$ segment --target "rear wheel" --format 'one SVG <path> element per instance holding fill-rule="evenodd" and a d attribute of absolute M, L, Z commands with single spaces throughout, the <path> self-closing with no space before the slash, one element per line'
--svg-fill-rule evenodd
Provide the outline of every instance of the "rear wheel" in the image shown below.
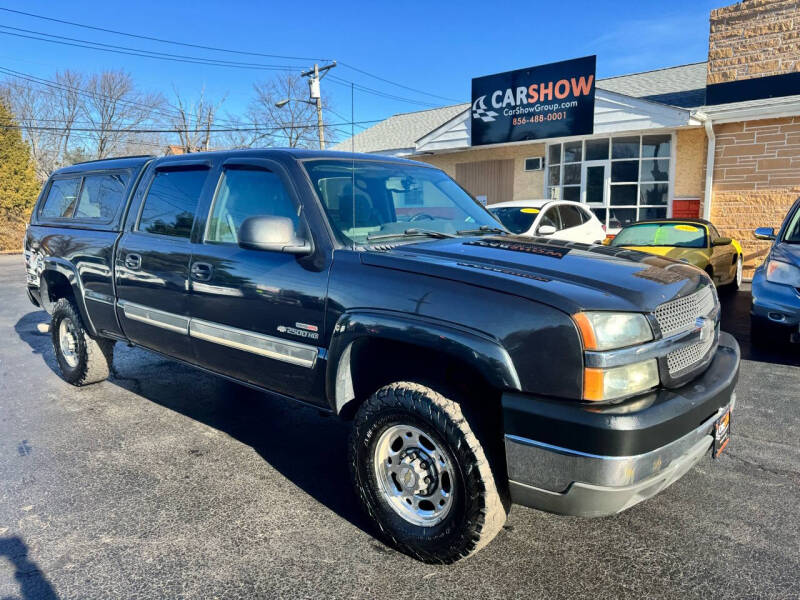
<path fill-rule="evenodd" d="M 77 308 L 70 300 L 63 298 L 57 301 L 53 310 L 50 329 L 53 346 L 62 377 L 71 384 L 81 386 L 105 380 L 109 375 L 113 354 L 113 341 L 93 338 L 87 333 Z"/>
<path fill-rule="evenodd" d="M 355 486 L 365 510 L 376 522 L 384 539 L 403 552 L 426 562 L 450 563 L 473 554 L 491 541 L 505 522 L 506 512 L 484 451 L 457 403 L 420 384 L 400 382 L 383 387 L 364 403 L 357 413 L 350 441 L 350 464 Z"/>
<path fill-rule="evenodd" d="M 724 286 L 725 291 L 732 292 L 736 292 L 740 287 L 742 283 L 743 271 L 743 260 L 741 255 L 738 255 L 737 257 L 734 276 L 730 283 Z"/>

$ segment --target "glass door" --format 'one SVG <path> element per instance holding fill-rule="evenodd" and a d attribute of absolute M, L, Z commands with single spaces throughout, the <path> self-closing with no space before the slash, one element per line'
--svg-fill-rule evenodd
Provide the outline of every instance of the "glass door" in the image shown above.
<path fill-rule="evenodd" d="M 588 161 L 583 163 L 582 184 L 583 182 L 582 197 L 582 201 L 587 204 L 604 225 L 608 226 L 607 219 L 608 196 L 609 182 L 609 165 L 608 161 Z"/>

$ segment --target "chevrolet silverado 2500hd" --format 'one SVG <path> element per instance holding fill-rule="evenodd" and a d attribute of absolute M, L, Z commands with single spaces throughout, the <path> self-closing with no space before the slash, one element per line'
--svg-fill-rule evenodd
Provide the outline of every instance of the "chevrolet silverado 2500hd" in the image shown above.
<path fill-rule="evenodd" d="M 55 171 L 43 189 L 25 238 L 28 297 L 50 314 L 53 345 L 63 379 L 78 386 L 107 378 L 116 341 L 139 346 L 256 388 L 276 393 L 353 421 L 348 459 L 358 496 L 385 540 L 422 561 L 451 562 L 479 550 L 499 532 L 512 502 L 562 514 L 597 516 L 620 512 L 666 488 L 706 455 L 719 453 L 727 442 L 740 352 L 732 336 L 719 331 L 719 301 L 708 275 L 687 264 L 630 250 L 512 235 L 443 171 L 412 161 L 377 156 L 296 150 L 246 150 L 161 157 L 133 157 L 84 163 Z"/>

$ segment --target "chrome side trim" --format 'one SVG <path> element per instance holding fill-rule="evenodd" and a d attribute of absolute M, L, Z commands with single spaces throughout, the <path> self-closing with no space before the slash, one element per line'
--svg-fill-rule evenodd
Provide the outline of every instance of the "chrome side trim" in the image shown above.
<path fill-rule="evenodd" d="M 311 346 L 274 337 L 192 318 L 189 325 L 189 335 L 196 338 L 290 363 L 309 368 L 314 367 L 318 354 L 318 350 L 315 346 Z"/>
<path fill-rule="evenodd" d="M 587 453 L 540 442 L 515 435 L 505 434 L 505 446 L 509 479 L 531 486 L 559 493 L 563 492 L 575 482 L 592 485 L 618 487 L 636 484 L 664 471 L 674 462 L 679 460 L 699 445 L 706 444 L 709 449 L 713 441 L 712 430 L 715 420 L 721 416 L 728 407 L 733 408 L 735 404 L 735 395 L 728 405 L 720 409 L 711 417 L 692 431 L 664 446 L 643 454 L 628 456 L 606 456 Z"/>
<path fill-rule="evenodd" d="M 115 302 L 113 297 L 90 290 L 85 290 L 84 295 L 85 299 L 91 300 L 113 306 Z"/>
<path fill-rule="evenodd" d="M 704 335 L 715 335 L 717 310 L 705 318 L 699 318 L 691 329 L 661 339 L 635 346 L 615 350 L 603 351 L 588 351 L 584 353 L 587 367 L 598 368 L 607 368 L 625 365 L 654 358 L 662 358 L 674 351 L 703 341 Z M 711 322 L 711 327 L 705 324 Z"/>
<path fill-rule="evenodd" d="M 165 329 L 171 331 L 188 335 L 190 318 L 155 309 L 142 305 L 119 299 L 118 304 L 122 309 L 127 318 Z"/>

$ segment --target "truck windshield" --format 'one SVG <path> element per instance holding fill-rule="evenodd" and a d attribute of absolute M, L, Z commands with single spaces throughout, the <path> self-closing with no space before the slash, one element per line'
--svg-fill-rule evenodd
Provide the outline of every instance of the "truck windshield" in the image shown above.
<path fill-rule="evenodd" d="M 706 248 L 706 239 L 705 228 L 698 225 L 675 223 L 646 223 L 624 227 L 611 242 L 611 246 L 666 246 L 690 248 Z"/>
<path fill-rule="evenodd" d="M 486 210 L 445 174 L 437 169 L 419 166 L 367 160 L 324 159 L 309 161 L 304 164 L 334 231 L 343 243 L 357 245 L 370 245 L 371 240 L 407 237 L 418 240 L 420 236 L 440 237 L 444 234 L 475 233 L 480 230 L 495 231 L 501 226 Z"/>

